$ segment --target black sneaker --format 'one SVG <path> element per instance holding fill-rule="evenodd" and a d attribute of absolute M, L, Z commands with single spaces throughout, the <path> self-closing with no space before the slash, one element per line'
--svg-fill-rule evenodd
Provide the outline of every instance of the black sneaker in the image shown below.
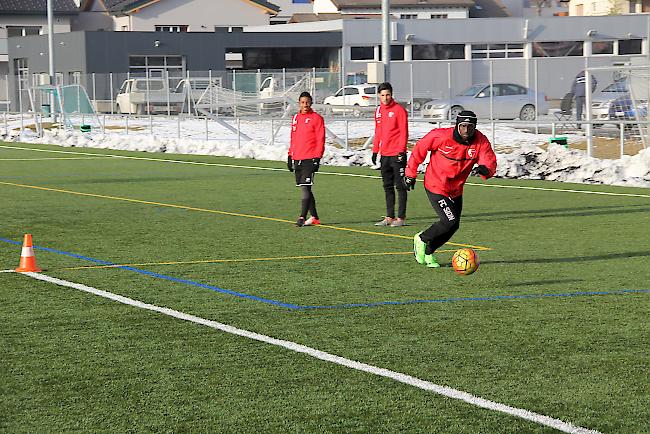
<path fill-rule="evenodd" d="M 305 218 L 303 217 L 299 217 L 296 222 L 296 227 L 303 227 L 305 223 Z"/>

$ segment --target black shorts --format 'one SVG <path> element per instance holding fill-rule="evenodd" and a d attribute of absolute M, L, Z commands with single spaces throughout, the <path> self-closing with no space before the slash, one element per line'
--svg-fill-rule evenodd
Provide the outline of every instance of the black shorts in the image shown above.
<path fill-rule="evenodd" d="M 319 165 L 314 162 L 314 159 L 308 159 L 304 160 L 294 160 L 294 170 L 296 182 L 296 186 L 310 186 L 314 184 L 315 173 L 318 171 Z"/>

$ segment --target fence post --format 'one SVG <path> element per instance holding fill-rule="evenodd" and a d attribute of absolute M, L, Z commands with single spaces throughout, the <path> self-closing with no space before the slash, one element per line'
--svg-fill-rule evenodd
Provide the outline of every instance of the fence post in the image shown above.
<path fill-rule="evenodd" d="M 625 124 L 621 123 L 620 128 L 620 135 L 619 133 L 620 141 L 620 157 L 621 159 L 624 155 L 624 140 L 625 138 L 624 125 Z"/>
<path fill-rule="evenodd" d="M 113 72 L 109 73 L 109 78 L 110 82 L 109 84 L 110 94 L 111 110 L 111 114 L 114 114 L 114 108 L 113 89 Z"/>
<path fill-rule="evenodd" d="M 415 106 L 414 97 L 413 74 L 413 62 L 412 59 L 409 63 L 410 83 L 410 90 L 411 110 L 411 118 L 415 117 L 414 116 L 414 104 Z"/>
<path fill-rule="evenodd" d="M 101 126 L 102 128 L 102 134 L 105 134 L 106 119 L 106 115 L 104 112 L 103 117 L 103 122 Z"/>
<path fill-rule="evenodd" d="M 556 123 L 554 122 L 553 121 L 551 125 L 552 129 L 551 133 L 552 137 L 555 137 L 556 133 Z"/>
<path fill-rule="evenodd" d="M 274 121 L 272 117 L 271 120 L 271 140 L 270 142 L 271 146 L 274 146 Z"/>
<path fill-rule="evenodd" d="M 153 116 L 151 115 L 149 115 L 150 132 L 151 136 L 152 135 L 154 134 L 153 127 Z"/>
<path fill-rule="evenodd" d="M 538 59 L 534 59 L 534 77 L 535 99 L 535 134 L 539 134 L 538 114 L 539 106 L 539 102 L 538 79 Z"/>
<path fill-rule="evenodd" d="M 177 138 L 180 139 L 181 137 L 181 118 L 179 113 L 177 116 Z"/>
<path fill-rule="evenodd" d="M 349 150 L 349 137 L 348 130 L 349 126 L 349 122 L 346 118 L 345 123 L 345 144 L 346 150 Z"/>
<path fill-rule="evenodd" d="M 126 134 L 128 137 L 129 133 L 129 114 L 126 114 Z"/>
<path fill-rule="evenodd" d="M 240 122 L 240 118 L 237 118 L 236 122 L 237 126 L 237 137 L 238 149 L 241 149 L 241 141 Z"/>
<path fill-rule="evenodd" d="M 206 142 L 209 141 L 209 127 L 208 118 L 206 115 L 205 120 L 205 128 L 206 134 L 205 138 Z"/>
<path fill-rule="evenodd" d="M 92 85 L 93 97 L 93 101 L 95 104 L 95 111 L 97 106 L 96 101 L 96 81 L 95 74 L 93 71 L 92 76 Z"/>
<path fill-rule="evenodd" d="M 210 103 L 209 109 L 209 113 L 212 114 L 212 105 L 213 107 L 212 100 L 212 71 L 210 68 L 208 71 L 209 82 L 208 83 L 208 87 L 210 95 L 209 99 Z"/>

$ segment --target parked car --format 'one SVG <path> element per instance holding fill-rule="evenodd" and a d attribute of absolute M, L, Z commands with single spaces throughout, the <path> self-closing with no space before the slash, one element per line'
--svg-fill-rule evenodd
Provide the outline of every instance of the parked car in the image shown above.
<path fill-rule="evenodd" d="M 116 103 L 119 114 L 140 114 L 161 112 L 165 112 L 169 111 L 175 113 L 180 111 L 183 101 L 183 95 L 172 92 L 168 85 L 168 81 L 164 79 L 150 78 L 132 78 L 124 81 L 120 89 L 116 98 Z"/>
<path fill-rule="evenodd" d="M 490 118 L 490 95 L 493 94 L 493 118 L 498 119 L 509 119 L 534 120 L 536 116 L 536 105 L 535 91 L 513 83 L 494 83 L 491 88 L 489 84 L 478 84 L 471 86 L 450 99 L 433 100 L 425 104 L 421 112 L 423 117 L 437 120 L 454 119 L 463 110 L 470 110 L 475 112 L 479 118 Z M 548 104 L 544 93 L 537 93 L 537 115 L 544 115 L 548 113 Z"/>
<path fill-rule="evenodd" d="M 629 89 L 626 78 L 610 84 L 601 90 L 593 94 L 591 106 L 592 116 L 593 121 L 598 121 L 610 119 L 609 115 L 611 103 L 619 97 L 628 93 Z"/>
<path fill-rule="evenodd" d="M 334 95 L 326 97 L 323 103 L 333 112 L 351 112 L 358 117 L 363 112 L 362 107 L 375 107 L 379 102 L 375 85 L 371 84 L 362 84 L 360 85 L 353 85 L 345 86 L 337 91 Z M 358 109 L 354 109 L 355 105 Z"/>
<path fill-rule="evenodd" d="M 648 113 L 648 100 L 633 100 L 630 94 L 626 93 L 611 102 L 608 116 L 611 121 L 621 121 L 642 120 L 647 119 Z M 632 125 L 625 125 L 629 128 Z"/>

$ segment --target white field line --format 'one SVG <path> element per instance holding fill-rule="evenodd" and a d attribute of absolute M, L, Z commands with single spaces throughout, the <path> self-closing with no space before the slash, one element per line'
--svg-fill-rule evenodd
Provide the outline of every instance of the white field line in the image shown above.
<path fill-rule="evenodd" d="M 0 270 L 0 273 L 4 273 L 15 272 L 15 270 L 11 269 L 7 269 L 9 270 Z"/>
<path fill-rule="evenodd" d="M 557 429 L 564 432 L 578 434 L 600 434 L 599 432 L 576 426 L 570 423 L 526 410 L 487 400 L 456 389 L 435 384 L 412 376 L 348 359 L 293 342 L 274 338 L 214 321 L 195 316 L 171 309 L 149 304 L 88 286 L 63 280 L 38 273 L 27 272 L 21 273 L 36 279 L 79 290 L 113 300 L 128 305 L 143 309 L 161 313 L 181 320 L 188 321 L 232 334 L 284 348 L 298 353 L 302 353 L 318 359 L 390 379 L 424 390 L 432 392 L 450 398 L 459 400 L 486 409 L 500 412 Z"/>
<path fill-rule="evenodd" d="M 171 163 L 197 165 L 223 167 L 245 169 L 286 172 L 286 169 L 255 166 L 223 164 L 191 161 L 128 156 L 113 154 L 102 154 L 71 151 L 49 150 L 14 146 L 0 145 L 0 148 L 45 152 L 70 154 L 100 156 L 115 158 Z M 550 188 L 523 186 L 476 183 L 469 182 L 465 185 L 492 188 L 521 189 L 553 192 L 576 193 L 601 195 L 612 196 L 633 197 L 650 198 L 650 194 L 642 194 L 622 193 L 581 190 L 554 188 Z M 324 175 L 343 176 L 374 179 L 381 179 L 380 176 L 333 172 L 325 171 L 319 171 L 319 175 Z"/>

